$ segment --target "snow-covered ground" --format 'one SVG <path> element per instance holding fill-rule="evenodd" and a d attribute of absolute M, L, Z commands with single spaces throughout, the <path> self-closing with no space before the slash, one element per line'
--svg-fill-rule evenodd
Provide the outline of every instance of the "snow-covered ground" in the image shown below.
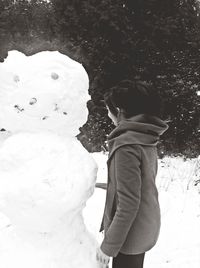
<path fill-rule="evenodd" d="M 159 198 L 161 207 L 162 219 L 162 226 L 158 242 L 155 247 L 146 254 L 144 268 L 200 268 L 200 237 L 199 233 L 200 223 L 200 183 L 198 183 L 200 176 L 200 158 L 184 161 L 183 158 L 178 157 L 176 158 L 165 158 L 159 161 L 159 167 L 157 179 L 157 186 L 159 190 Z M 98 232 L 103 212 L 105 197 L 105 190 L 99 189 L 97 188 L 92 197 L 88 200 L 87 205 L 84 211 L 84 216 L 86 225 L 91 232 L 95 234 L 95 235 L 100 243 L 103 235 Z M 98 164 L 99 168 L 97 180 L 99 182 L 106 182 L 106 166 L 107 154 L 95 153 L 93 156 Z"/>

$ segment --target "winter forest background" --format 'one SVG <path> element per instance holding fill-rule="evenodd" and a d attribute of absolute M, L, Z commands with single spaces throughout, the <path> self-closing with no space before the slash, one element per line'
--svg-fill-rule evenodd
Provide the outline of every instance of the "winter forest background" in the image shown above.
<path fill-rule="evenodd" d="M 88 102 L 89 115 L 87 123 L 81 127 L 78 137 L 84 146 L 91 152 L 106 150 L 106 136 L 113 127 L 107 115 L 102 99 L 103 94 L 107 89 L 123 79 L 129 79 L 140 78 L 152 84 L 158 91 L 164 101 L 163 118 L 168 120 L 170 128 L 163 137 L 159 145 L 159 151 L 160 157 L 167 155 L 183 155 L 187 157 L 197 157 L 200 153 L 200 104 L 199 100 L 200 70 L 200 10 L 199 3 L 194 0 L 98 0 L 0 0 L 0 60 L 6 57 L 8 51 L 15 49 L 29 55 L 45 50 L 58 50 L 84 65 L 88 73 L 90 81 L 89 92 L 92 100 Z"/>

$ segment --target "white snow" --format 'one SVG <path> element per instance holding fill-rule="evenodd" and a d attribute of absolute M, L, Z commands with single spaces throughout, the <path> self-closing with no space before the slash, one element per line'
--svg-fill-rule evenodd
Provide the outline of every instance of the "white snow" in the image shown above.
<path fill-rule="evenodd" d="M 97 243 L 95 239 L 87 230 L 83 220 L 82 211 L 86 204 L 87 199 L 92 195 L 95 186 L 97 167 L 95 162 L 91 156 L 75 138 L 79 128 L 87 119 L 86 102 L 88 98 L 88 77 L 83 67 L 66 56 L 56 52 L 42 52 L 29 57 L 16 51 L 9 53 L 8 58 L 0 66 L 0 129 L 7 129 L 0 132 L 0 210 L 2 214 L 0 225 L 0 268 L 7 268 L 95 268 L 99 267 L 96 258 L 96 251 Z"/>
<path fill-rule="evenodd" d="M 1 267 L 15 267 L 16 262 L 20 264 L 18 267 L 48 267 L 95 267 L 95 251 L 96 243 L 86 231 L 82 216 L 82 210 L 87 200 L 93 192 L 96 175 L 96 166 L 93 160 L 88 153 L 75 139 L 59 137 L 58 135 L 46 133 L 18 133 L 7 139 L 3 144 L 0 151 L 0 160 L 1 164 L 0 173 L 0 209 L 10 220 L 12 226 L 8 227 L 6 233 L 4 231 L 0 236 L 0 259 Z M 22 258 L 28 255 L 28 260 Z"/>
<path fill-rule="evenodd" d="M 200 182 L 197 183 L 200 177 L 200 158 L 196 159 L 188 159 L 185 161 L 182 157 L 172 158 L 166 157 L 162 160 L 159 160 L 159 167 L 157 179 L 157 186 L 159 191 L 159 195 L 162 217 L 162 225 L 159 239 L 156 245 L 153 249 L 146 253 L 144 268 L 200 268 L 200 238 L 199 234 L 200 218 Z M 99 229 L 104 206 L 106 190 L 96 188 L 94 194 L 91 198 L 90 198 L 84 211 L 86 225 L 90 230 L 98 239 L 99 243 L 103 240 L 103 235 L 99 233 Z M 97 179 L 97 182 L 106 182 L 107 176 L 106 165 L 107 155 L 102 153 L 95 153 L 93 155 L 99 167 Z"/>

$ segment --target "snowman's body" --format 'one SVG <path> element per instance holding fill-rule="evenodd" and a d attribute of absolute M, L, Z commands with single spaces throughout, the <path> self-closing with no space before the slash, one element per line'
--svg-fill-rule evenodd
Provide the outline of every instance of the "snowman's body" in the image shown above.
<path fill-rule="evenodd" d="M 87 114 L 86 106 L 88 81 L 85 73 L 81 74 L 81 66 L 66 57 L 67 67 L 64 61 L 60 66 L 61 56 L 56 52 L 41 52 L 32 57 L 31 63 L 37 63 L 37 59 L 41 59 L 38 54 L 44 54 L 53 65 L 48 67 L 50 81 L 42 76 L 42 72 L 48 76 L 44 59 L 38 74 L 31 84 L 30 78 L 32 74 L 29 70 L 22 80 L 23 62 L 20 75 L 7 72 L 12 69 L 8 60 L 6 72 L 13 77 L 8 84 L 5 79 L 5 86 L 0 92 L 2 97 L 1 110 L 6 117 L 0 116 L 0 128 L 5 129 L 7 134 L 1 139 L 0 148 L 0 210 L 10 219 L 10 224 L 1 229 L 0 236 L 0 268 L 11 268 L 93 268 L 98 267 L 95 257 L 96 240 L 86 231 L 82 215 L 82 211 L 87 200 L 93 194 L 96 176 L 96 165 L 90 155 L 81 145 L 74 136 L 80 126 L 86 120 Z M 66 73 L 68 73 L 68 83 L 64 83 Z M 43 87 L 39 89 L 38 75 Z M 25 60 L 24 55 L 20 54 L 19 59 Z M 75 109 L 76 113 L 70 113 Z"/>

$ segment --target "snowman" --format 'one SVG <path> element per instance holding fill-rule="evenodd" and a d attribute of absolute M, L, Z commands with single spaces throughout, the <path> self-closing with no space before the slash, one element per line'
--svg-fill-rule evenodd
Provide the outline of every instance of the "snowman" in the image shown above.
<path fill-rule="evenodd" d="M 88 199 L 94 191 L 97 169 L 93 159 L 76 138 L 80 127 L 87 119 L 87 112 L 86 103 L 89 98 L 88 91 L 89 82 L 87 74 L 82 65 L 65 56 L 58 52 L 41 52 L 29 57 L 17 51 L 10 51 L 5 61 L 0 64 L 0 159 L 0 211 L 4 217 L 4 225 L 0 225 L 0 268 L 7 268 L 95 268 L 99 267 L 95 255 L 97 245 L 96 241 L 87 230 L 84 223 L 82 212 Z"/>

